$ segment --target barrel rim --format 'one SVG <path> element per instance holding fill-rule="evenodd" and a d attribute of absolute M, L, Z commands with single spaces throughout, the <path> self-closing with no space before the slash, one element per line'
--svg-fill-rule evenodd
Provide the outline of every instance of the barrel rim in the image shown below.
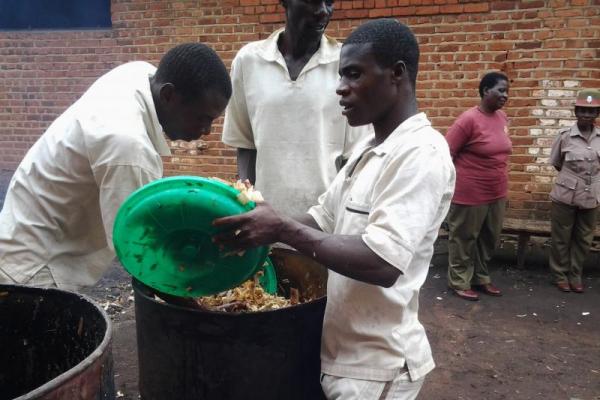
<path fill-rule="evenodd" d="M 182 311 L 193 313 L 214 315 L 229 318 L 251 315 L 273 315 L 273 313 L 284 312 L 287 310 L 301 310 L 305 308 L 312 307 L 322 302 L 326 302 L 328 296 L 322 296 L 307 302 L 276 309 L 247 312 L 243 312 L 239 311 L 235 312 L 230 312 L 207 310 L 196 309 L 158 301 L 153 296 L 149 296 L 148 292 L 156 292 L 152 288 L 144 284 L 138 280 L 132 277 L 132 285 L 135 294 L 142 296 L 146 300 L 158 305 Z"/>
<path fill-rule="evenodd" d="M 15 284 L 0 284 L 0 291 L 4 288 L 16 288 L 25 292 L 42 293 L 55 292 L 75 296 L 92 305 L 100 314 L 104 319 L 106 323 L 106 329 L 103 339 L 96 349 L 80 362 L 66 371 L 51 380 L 36 388 L 12 400 L 27 400 L 48 394 L 53 390 L 81 374 L 84 369 L 92 365 L 105 354 L 106 349 L 110 346 L 112 339 L 112 322 L 104 310 L 89 297 L 80 293 L 54 288 L 44 288 Z"/>

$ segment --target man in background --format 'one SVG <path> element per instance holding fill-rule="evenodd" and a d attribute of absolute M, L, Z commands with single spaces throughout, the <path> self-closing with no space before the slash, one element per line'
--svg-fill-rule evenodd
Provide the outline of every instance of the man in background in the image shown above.
<path fill-rule="evenodd" d="M 293 215 L 304 213 L 327 188 L 357 141 L 369 132 L 369 127 L 350 128 L 342 115 L 335 88 L 339 80 L 338 72 L 340 44 L 323 34 L 333 13 L 333 0 L 280 0 L 286 15 L 285 27 L 274 32 L 268 39 L 251 43 L 242 48 L 233 60 L 231 73 L 233 86 L 233 95 L 226 112 L 222 142 L 237 148 L 238 173 L 241 179 L 249 179 L 263 195 L 277 210 Z"/>

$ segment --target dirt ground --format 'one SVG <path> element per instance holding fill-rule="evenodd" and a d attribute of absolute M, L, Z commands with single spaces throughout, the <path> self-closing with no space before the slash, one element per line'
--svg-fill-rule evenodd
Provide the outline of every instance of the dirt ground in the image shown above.
<path fill-rule="evenodd" d="M 492 279 L 506 294 L 497 299 L 483 295 L 479 302 L 467 302 L 452 295 L 447 289 L 445 255 L 441 254 L 435 257 L 426 282 L 421 292 L 420 319 L 425 326 L 432 346 L 437 367 L 427 378 L 419 399 L 460 400 L 541 399 L 600 400 L 600 270 L 589 271 L 584 279 L 586 294 L 562 293 L 550 285 L 544 266 L 529 266 L 524 270 L 519 270 L 502 261 L 496 261 L 492 267 Z M 114 320 L 114 342 L 115 380 L 120 399 L 137 399 L 137 359 L 133 305 L 128 277 L 119 266 L 115 265 L 97 286 L 87 292 L 105 307 Z"/>
<path fill-rule="evenodd" d="M 483 295 L 479 302 L 467 302 L 446 291 L 446 257 L 438 256 L 421 293 L 420 318 L 426 327 L 433 349 L 437 367 L 428 377 L 419 399 L 600 399 L 600 275 L 596 268 L 584 278 L 586 294 L 562 293 L 550 285 L 546 269 L 542 266 L 530 266 L 524 271 L 498 261 L 492 270 L 492 279 L 505 293 L 500 299 Z"/>
<path fill-rule="evenodd" d="M 502 298 L 483 296 L 479 302 L 467 302 L 449 293 L 446 284 L 446 257 L 441 244 L 439 254 L 435 256 L 426 282 L 421 292 L 420 319 L 425 326 L 432 346 L 437 367 L 427 378 L 418 400 L 498 400 L 503 399 L 600 400 L 600 257 L 596 254 L 590 258 L 584 281 L 586 288 L 586 294 L 562 293 L 549 284 L 546 261 L 538 256 L 538 265 L 529 264 L 522 270 L 514 268 L 514 257 L 503 258 L 495 261 L 491 269 L 493 281 L 506 293 Z M 86 292 L 106 309 L 114 322 L 113 353 L 115 365 L 115 381 L 120 399 L 138 399 L 137 382 L 137 356 L 133 300 L 129 277 L 119 265 L 115 264 L 101 281 Z M 0 208 L 12 171 L 0 169 Z"/>

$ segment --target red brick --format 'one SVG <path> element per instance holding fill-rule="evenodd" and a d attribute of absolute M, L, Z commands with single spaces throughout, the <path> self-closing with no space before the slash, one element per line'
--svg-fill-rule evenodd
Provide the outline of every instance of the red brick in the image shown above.
<path fill-rule="evenodd" d="M 524 0 L 519 4 L 519 8 L 521 9 L 538 8 L 544 8 L 546 5 L 546 1 L 542 0 Z"/>
<path fill-rule="evenodd" d="M 353 9 L 351 10 L 347 10 L 346 13 L 346 17 L 349 18 L 357 19 L 361 18 L 365 18 L 369 17 L 369 10 L 363 9 Z M 375 10 L 370 10 L 373 11 Z"/>
<path fill-rule="evenodd" d="M 396 16 L 402 16 L 415 15 L 417 7 L 413 6 L 408 6 L 410 7 L 394 7 L 392 10 L 392 14 Z"/>
<path fill-rule="evenodd" d="M 534 49 L 541 48 L 542 44 L 541 42 L 522 42 L 520 43 L 515 43 L 515 49 Z"/>
<path fill-rule="evenodd" d="M 283 22 L 285 17 L 280 14 L 262 14 L 264 15 L 260 15 L 259 19 L 261 23 L 272 23 Z"/>
<path fill-rule="evenodd" d="M 417 7 L 416 12 L 417 15 L 431 15 L 439 13 L 439 6 L 423 6 L 421 7 Z"/>
<path fill-rule="evenodd" d="M 369 10 L 369 17 L 372 18 L 388 17 L 392 15 L 392 10 L 388 8 L 381 8 L 379 9 L 373 9 Z"/>
<path fill-rule="evenodd" d="M 469 3 L 465 4 L 464 8 L 464 12 L 468 12 L 467 13 L 471 12 L 476 13 L 481 12 L 485 12 L 489 11 L 489 3 L 485 2 L 487 3 Z"/>
<path fill-rule="evenodd" d="M 462 13 L 464 10 L 464 6 L 459 4 L 450 4 L 448 5 L 441 5 L 440 8 L 440 13 L 445 14 Z"/>

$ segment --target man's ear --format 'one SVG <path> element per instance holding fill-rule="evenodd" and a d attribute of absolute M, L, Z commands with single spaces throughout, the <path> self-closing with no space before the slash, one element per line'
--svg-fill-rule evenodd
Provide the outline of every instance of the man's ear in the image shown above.
<path fill-rule="evenodd" d="M 176 95 L 175 86 L 171 83 L 164 83 L 166 84 L 162 84 L 159 90 L 159 94 L 160 100 L 164 103 L 171 103 L 174 99 Z"/>
<path fill-rule="evenodd" d="M 406 65 L 401 59 L 394 64 L 392 68 L 393 74 L 393 79 L 398 82 L 399 82 L 403 79 L 407 78 L 408 72 Z"/>

